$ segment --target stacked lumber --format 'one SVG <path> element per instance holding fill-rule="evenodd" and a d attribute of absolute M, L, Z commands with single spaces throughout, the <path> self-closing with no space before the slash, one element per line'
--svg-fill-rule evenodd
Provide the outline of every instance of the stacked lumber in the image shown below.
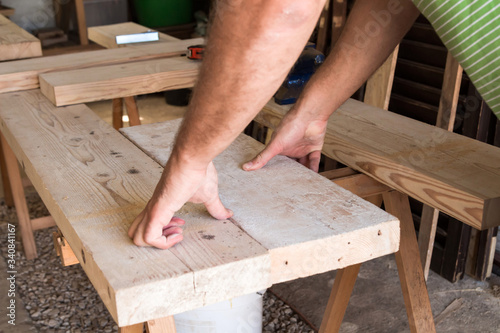
<path fill-rule="evenodd" d="M 0 14 L 0 61 L 37 57 L 42 55 L 41 43 L 38 39 L 12 22 L 4 16 Z"/>
<path fill-rule="evenodd" d="M 102 50 L 55 56 L 23 60 L 6 63 L 0 63 L 0 93 L 26 90 L 39 88 L 39 75 L 43 73 L 58 72 L 69 70 L 102 66 L 168 57 L 185 54 L 188 46 L 194 43 L 202 43 L 204 39 L 198 38 L 193 39 L 160 44 L 140 45 L 136 45 L 118 49 L 108 50 Z"/>
<path fill-rule="evenodd" d="M 121 47 L 127 47 L 134 44 L 126 44 L 118 45 L 116 42 L 116 36 L 123 35 L 143 33 L 150 30 L 143 26 L 133 22 L 126 22 L 122 23 L 110 25 L 98 26 L 88 28 L 88 36 L 90 40 L 108 49 L 111 49 Z M 149 44 L 161 42 L 171 42 L 180 40 L 176 38 L 163 33 L 159 33 L 159 40 L 155 42 L 150 42 Z"/>

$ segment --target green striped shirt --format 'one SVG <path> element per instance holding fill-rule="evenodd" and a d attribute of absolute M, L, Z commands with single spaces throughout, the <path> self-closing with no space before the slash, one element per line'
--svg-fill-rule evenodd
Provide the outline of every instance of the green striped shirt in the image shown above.
<path fill-rule="evenodd" d="M 462 66 L 480 94 L 500 120 L 500 0 L 412 0 L 419 10 L 429 21 L 447 48 Z"/>

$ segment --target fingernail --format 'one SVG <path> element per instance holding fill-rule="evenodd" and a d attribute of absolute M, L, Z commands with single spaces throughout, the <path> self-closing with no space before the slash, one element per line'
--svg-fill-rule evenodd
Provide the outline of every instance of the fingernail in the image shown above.
<path fill-rule="evenodd" d="M 181 236 L 181 234 L 177 233 L 173 234 L 172 234 L 168 236 L 167 235 L 167 240 L 170 240 L 179 236 Z"/>
<path fill-rule="evenodd" d="M 243 167 L 244 170 L 247 170 L 252 167 L 253 163 L 252 162 L 248 162 L 244 164 Z"/>
<path fill-rule="evenodd" d="M 231 217 L 235 214 L 234 213 L 232 210 L 228 209 L 227 210 L 229 213 L 230 214 L 229 217 Z"/>

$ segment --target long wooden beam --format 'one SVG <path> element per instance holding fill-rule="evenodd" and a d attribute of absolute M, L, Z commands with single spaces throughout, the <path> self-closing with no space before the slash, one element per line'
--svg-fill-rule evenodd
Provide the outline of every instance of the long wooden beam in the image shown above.
<path fill-rule="evenodd" d="M 5 63 L 0 63 L 0 93 L 26 90 L 39 88 L 39 75 L 45 73 L 101 66 L 147 60 L 174 56 L 186 53 L 187 47 L 195 43 L 203 43 L 203 38 L 196 38 L 175 42 L 145 45 L 136 45 L 118 49 L 93 51 L 23 60 Z"/>
<path fill-rule="evenodd" d="M 41 42 L 35 37 L 8 19 L 4 16 L 0 14 L 0 61 L 37 57 L 42 56 Z"/>
<path fill-rule="evenodd" d="M 192 87 L 196 79 L 200 63 L 183 57 L 158 59 L 125 64 L 103 66 L 98 69 L 90 68 L 44 74 L 40 75 L 40 89 L 45 96 L 57 106 L 62 106 L 138 95 L 183 88 Z"/>
<path fill-rule="evenodd" d="M 432 126 L 353 100 L 349 100 L 330 117 L 323 152 L 327 156 L 368 175 L 392 188 L 399 190 L 478 229 L 486 229 L 500 224 L 500 148 L 496 147 Z M 280 106 L 270 101 L 255 120 L 274 129 L 291 106 Z"/>

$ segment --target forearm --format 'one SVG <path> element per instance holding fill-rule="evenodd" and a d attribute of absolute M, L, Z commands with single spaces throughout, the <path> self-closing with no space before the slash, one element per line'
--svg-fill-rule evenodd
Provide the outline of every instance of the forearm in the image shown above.
<path fill-rule="evenodd" d="M 303 48 L 314 27 L 325 0 L 309 1 L 279 0 L 245 1 L 219 1 L 213 17 L 205 55 L 196 87 L 189 107 L 177 138 L 172 157 L 184 164 L 202 168 L 227 147 L 262 108 L 282 82 Z"/>
<path fill-rule="evenodd" d="M 301 113 L 304 118 L 324 121 L 362 85 L 380 65 L 384 62 L 412 25 L 419 13 L 418 9 L 408 0 L 357 0 L 350 14 L 342 35 L 322 66 L 312 78 L 306 87 L 294 110 Z"/>

